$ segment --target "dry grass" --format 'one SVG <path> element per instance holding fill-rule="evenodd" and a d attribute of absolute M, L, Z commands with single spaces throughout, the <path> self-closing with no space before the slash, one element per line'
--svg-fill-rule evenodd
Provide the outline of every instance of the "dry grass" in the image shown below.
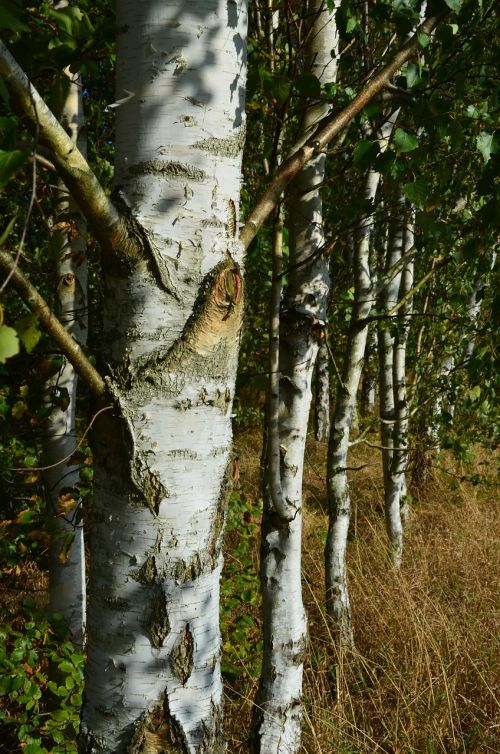
<path fill-rule="evenodd" d="M 416 502 L 406 539 L 404 565 L 398 573 L 388 566 L 382 508 L 382 486 L 377 451 L 356 448 L 352 465 L 369 464 L 351 475 L 355 530 L 349 549 L 349 574 L 357 650 L 340 654 L 331 640 L 323 609 L 323 582 L 322 559 L 326 528 L 324 482 L 324 447 L 311 441 L 307 456 L 305 479 L 304 552 L 304 597 L 309 615 L 310 647 L 305 672 L 304 697 L 305 704 L 303 747 L 304 754 L 492 754 L 500 750 L 499 585 L 500 564 L 498 540 L 500 512 L 494 498 L 495 488 L 473 487 L 463 483 L 453 490 L 451 476 L 441 473 L 423 491 Z M 226 713 L 231 734 L 230 754 L 246 753 L 245 735 L 250 718 L 255 681 L 247 680 L 228 692 Z M 249 434 L 239 438 L 243 492 L 249 496 L 258 495 L 258 436 Z"/>

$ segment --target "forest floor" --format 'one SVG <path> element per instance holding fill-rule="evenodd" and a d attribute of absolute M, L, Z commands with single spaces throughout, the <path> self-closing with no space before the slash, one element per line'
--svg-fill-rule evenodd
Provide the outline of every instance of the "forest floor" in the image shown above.
<path fill-rule="evenodd" d="M 349 465 L 360 469 L 350 472 L 353 518 L 348 554 L 349 576 L 356 646 L 355 651 L 339 651 L 331 637 L 324 611 L 323 551 L 327 524 L 325 480 L 326 445 L 309 439 L 304 478 L 303 593 L 309 620 L 309 641 L 304 682 L 303 754 L 497 754 L 500 749 L 500 553 L 499 549 L 500 513 L 493 455 L 480 448 L 467 466 L 443 456 L 425 485 L 413 490 L 412 514 L 406 535 L 404 561 L 399 573 L 389 567 L 382 507 L 383 495 L 379 451 L 364 445 L 354 446 Z M 0 753 L 74 752 L 74 727 L 77 723 L 83 657 L 74 654 L 70 644 L 61 644 L 41 616 L 48 582 L 41 562 L 28 557 L 4 571 L 0 594 L 2 609 L 0 671 L 16 667 L 23 687 L 17 692 L 10 681 L 0 689 Z M 252 707 L 258 679 L 261 648 L 258 567 L 260 510 L 260 465 L 261 432 L 253 427 L 236 433 L 240 475 L 229 504 L 222 593 L 223 668 L 226 692 L 226 722 L 229 734 L 228 754 L 246 754 Z M 43 701 L 49 687 L 47 666 L 54 663 L 70 675 L 65 685 L 54 691 L 60 698 L 61 712 L 44 713 Z M 17 739 L 36 741 L 40 727 L 61 745 L 40 749 L 37 743 L 17 743 Z M 29 709 L 31 696 L 40 697 L 40 706 Z M 473 485 L 465 479 L 481 475 L 480 484 Z M 29 652 L 36 648 L 35 674 Z M 11 664 L 16 651 L 24 661 Z"/>
<path fill-rule="evenodd" d="M 472 463 L 465 465 L 442 456 L 425 485 L 412 492 L 412 513 L 406 534 L 404 561 L 399 573 L 389 567 L 383 515 L 383 491 L 379 451 L 364 445 L 355 446 L 348 465 L 362 468 L 349 474 L 354 514 L 348 552 L 349 581 L 356 646 L 354 651 L 340 651 L 333 643 L 324 611 L 323 552 L 327 527 L 327 508 L 325 486 L 326 444 L 309 440 L 304 473 L 303 595 L 309 620 L 309 648 L 305 666 L 303 754 L 493 754 L 500 751 L 500 510 L 494 456 L 478 448 Z M 240 463 L 239 489 L 232 495 L 225 570 L 229 585 L 222 589 L 230 604 L 223 606 L 223 623 L 224 647 L 232 662 L 228 672 L 226 715 L 231 737 L 229 748 L 231 754 L 247 752 L 246 739 L 258 677 L 259 629 L 258 595 L 249 595 L 249 583 L 258 593 L 258 564 L 260 504 L 259 471 L 260 435 L 253 429 L 236 434 Z M 236 609 L 239 584 L 243 588 L 239 617 Z M 474 485 L 464 480 L 481 474 L 482 483 Z M 246 527 L 243 542 L 239 532 Z"/>

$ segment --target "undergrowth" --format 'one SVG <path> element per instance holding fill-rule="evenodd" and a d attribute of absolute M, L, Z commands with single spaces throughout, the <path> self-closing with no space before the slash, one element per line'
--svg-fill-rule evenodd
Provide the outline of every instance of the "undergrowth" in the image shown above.
<path fill-rule="evenodd" d="M 303 754 L 493 754 L 498 751 L 500 654 L 498 593 L 500 562 L 497 538 L 500 514 L 494 500 L 495 487 L 484 478 L 485 468 L 493 479 L 490 460 L 478 451 L 473 466 L 459 468 L 444 457 L 425 489 L 413 491 L 413 513 L 406 537 L 404 563 L 399 573 L 389 567 L 382 509 L 383 490 L 377 450 L 357 446 L 353 455 L 351 486 L 354 508 L 348 560 L 356 646 L 355 651 L 340 651 L 331 638 L 323 607 L 323 552 L 327 523 L 324 487 L 325 446 L 310 440 L 305 462 L 303 592 L 309 619 L 309 644 L 304 681 Z M 83 675 L 83 656 L 67 639 L 61 626 L 46 616 L 46 576 L 37 566 L 43 544 L 38 535 L 30 539 L 30 521 L 22 521 L 13 546 L 5 548 L 0 629 L 0 754 L 70 754 L 74 752 Z M 260 508 L 259 462 L 260 438 L 256 430 L 242 429 L 237 440 L 240 459 L 240 483 L 231 496 L 228 513 L 222 593 L 223 670 L 226 693 L 226 723 L 229 737 L 228 754 L 246 754 L 252 707 L 260 670 L 261 642 L 258 567 Z M 468 483 L 480 468 L 484 484 Z M 39 543 L 33 551 L 30 542 Z"/>
<path fill-rule="evenodd" d="M 449 472 L 437 471 L 425 489 L 413 493 L 413 515 L 407 532 L 403 568 L 397 573 L 389 566 L 382 508 L 383 492 L 377 450 L 356 448 L 352 465 L 364 468 L 351 474 L 354 511 L 348 558 L 356 647 L 354 651 L 340 651 L 331 638 L 323 607 L 324 580 L 322 562 L 327 523 L 324 487 L 325 445 L 310 442 L 305 465 L 303 590 L 309 621 L 309 645 L 304 682 L 303 754 L 493 754 L 497 752 L 500 727 L 499 687 L 500 623 L 498 596 L 500 561 L 498 548 L 499 512 L 494 500 L 494 487 L 455 482 L 473 471 L 448 464 Z M 230 754 L 247 752 L 246 734 L 250 719 L 257 678 L 245 676 L 242 662 L 240 673 L 228 687 L 226 711 L 230 733 Z M 238 440 L 244 473 L 240 487 L 247 501 L 258 500 L 258 439 L 248 432 Z M 246 560 L 258 561 L 258 526 L 253 539 L 245 539 Z M 485 465 L 479 450 L 475 465 Z M 258 611 L 252 607 L 254 622 L 259 620 Z"/>

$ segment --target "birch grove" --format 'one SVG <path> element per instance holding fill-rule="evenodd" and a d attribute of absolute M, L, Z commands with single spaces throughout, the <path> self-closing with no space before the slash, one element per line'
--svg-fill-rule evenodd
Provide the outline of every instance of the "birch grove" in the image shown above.
<path fill-rule="evenodd" d="M 37 494 L 17 494 L 12 473 L 43 472 L 58 531 L 52 542 L 48 611 L 64 614 L 76 645 L 88 638 L 78 749 L 83 754 L 217 754 L 231 750 L 224 726 L 220 589 L 224 529 L 231 490 L 240 473 L 231 433 L 239 348 L 243 330 L 245 293 L 262 305 L 259 317 L 269 316 L 267 365 L 257 364 L 260 379 L 269 378 L 263 472 L 260 580 L 263 611 L 249 622 L 255 647 L 262 627 L 262 665 L 242 692 L 239 678 L 233 696 L 257 690 L 237 743 L 261 754 L 298 754 L 315 734 L 312 725 L 304 744 L 303 682 L 310 656 L 303 592 L 303 512 L 310 499 L 303 489 L 313 387 L 316 391 L 315 434 L 326 456 L 327 481 L 314 500 L 323 517 L 316 536 L 325 558 L 317 570 L 327 586 L 317 606 L 322 630 L 346 649 L 355 645 L 347 571 L 347 545 L 355 494 L 349 475 L 352 446 L 383 463 L 385 513 L 392 565 L 404 572 L 403 527 L 409 513 L 407 479 L 415 432 L 409 422 L 423 404 L 422 422 L 429 424 L 424 344 L 443 342 L 444 327 L 422 320 L 446 313 L 432 282 L 445 278 L 456 299 L 467 294 L 466 326 L 454 329 L 461 367 L 471 366 L 460 403 L 484 417 L 490 409 L 473 377 L 476 360 L 484 357 L 484 320 L 491 308 L 490 272 L 480 277 L 492 236 L 485 237 L 480 261 L 472 263 L 474 235 L 490 208 L 490 166 L 497 147 L 488 113 L 460 100 L 465 116 L 442 105 L 443 80 L 462 39 L 455 9 L 427 8 L 426 4 L 362 6 L 322 0 L 252 3 L 250 134 L 246 144 L 247 0 L 202 0 L 198 3 L 116 0 L 116 91 L 105 99 L 115 47 L 103 64 L 100 36 L 92 41 L 92 22 L 103 9 L 83 2 L 0 8 L 0 99 L 9 115 L 0 117 L 0 189 L 11 179 L 18 192 L 5 200 L 13 219 L 0 227 L 2 287 L 8 294 L 0 309 L 0 371 L 9 384 L 0 388 L 0 421 L 29 427 L 35 449 L 0 469 L 26 510 L 11 512 L 6 527 L 23 525 Z M 32 349 L 14 325 L 28 306 L 43 337 L 40 350 L 59 359 L 61 368 L 43 384 L 45 425 L 33 407 L 32 374 L 13 384 Z M 445 167 L 460 146 L 456 125 L 468 117 L 464 138 L 481 156 L 480 179 L 466 183 L 467 211 L 454 210 L 432 148 Z M 93 470 L 86 573 L 77 464 L 82 445 Z M 112 186 L 106 185 L 98 146 L 91 141 L 87 160 L 82 123 L 83 103 L 99 122 L 94 133 L 115 152 Z M 45 269 L 48 244 L 38 239 L 56 183 L 51 245 L 58 237 L 57 290 L 51 291 Z M 346 238 L 354 240 L 344 276 L 355 284 L 333 289 L 347 312 L 343 323 L 330 299 L 331 276 Z M 47 65 L 37 72 L 20 46 L 27 29 L 47 45 Z M 374 338 L 378 338 L 380 443 L 368 441 L 375 401 Z M 55 70 L 68 72 L 66 103 L 51 110 Z M 43 724 L 43 742 L 19 737 L 22 750 L 60 753 Z M 242 528 L 257 519 L 236 491 Z M 358 438 L 354 424 L 363 368 L 365 390 Z M 450 280 L 445 264 L 467 274 L 465 284 Z M 255 330 L 248 339 L 261 354 L 267 343 Z M 11 725 L 11 686 L 0 678 Z M 245 259 L 252 255 L 253 279 L 243 285 Z M 32 714 L 52 715 L 33 694 Z M 90 293 L 84 264 L 89 227 Z M 324 684 L 329 689 L 336 665 L 330 658 Z M 36 683 L 52 660 L 41 655 Z M 258 415 L 262 402 L 258 386 L 251 411 Z M 12 47 L 38 88 L 8 50 Z M 249 164 L 242 183 L 243 151 Z"/>
<path fill-rule="evenodd" d="M 325 322 L 329 283 L 328 262 L 321 254 L 325 241 L 322 226 L 322 203 L 319 188 L 325 176 L 325 154 L 318 154 L 297 176 L 291 186 L 288 213 L 290 253 L 289 258 L 289 280 L 279 312 L 279 300 L 275 301 L 271 314 L 275 319 L 271 345 L 278 358 L 270 363 L 272 400 L 276 403 L 276 411 L 270 405 L 267 441 L 268 452 L 264 484 L 264 512 L 262 526 L 261 565 L 264 653 L 259 690 L 255 702 L 253 748 L 255 752 L 282 754 L 300 751 L 301 699 L 304 655 L 307 639 L 306 618 L 302 600 L 301 574 L 302 482 L 304 455 L 311 398 L 311 383 L 321 335 Z M 336 70 L 335 53 L 338 48 L 338 36 L 334 21 L 323 0 L 310 5 L 305 50 L 306 66 L 321 83 L 334 81 Z M 327 111 L 326 105 L 307 102 L 299 138 L 305 142 Z M 275 286 L 280 282 L 281 269 L 274 267 L 273 272 Z"/>

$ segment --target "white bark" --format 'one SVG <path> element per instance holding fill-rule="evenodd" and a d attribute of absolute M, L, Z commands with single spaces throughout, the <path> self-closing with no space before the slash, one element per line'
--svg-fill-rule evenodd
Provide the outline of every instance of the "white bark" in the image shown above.
<path fill-rule="evenodd" d="M 317 441 L 327 441 L 330 431 L 330 383 L 329 356 L 326 342 L 322 342 L 319 348 L 316 363 L 315 405 L 314 417 L 315 421 L 315 436 Z"/>
<path fill-rule="evenodd" d="M 382 459 L 384 482 L 385 517 L 392 561 L 397 568 L 401 563 L 403 544 L 403 531 L 400 507 L 400 491 L 391 489 L 390 475 L 394 452 L 394 425 L 396 420 L 394 394 L 394 336 L 392 332 L 392 320 L 397 315 L 389 315 L 390 310 L 397 304 L 402 271 L 390 276 L 390 270 L 397 266 L 403 254 L 404 234 L 403 204 L 399 201 L 391 216 L 386 249 L 384 271 L 389 277 L 389 281 L 381 291 L 378 302 L 379 313 L 385 317 L 379 321 L 378 333 L 380 402 L 380 430 L 382 450 Z"/>
<path fill-rule="evenodd" d="M 361 389 L 360 404 L 361 415 L 365 417 L 373 414 L 375 406 L 375 391 L 376 379 L 374 363 L 373 362 L 376 355 L 376 332 L 373 326 L 370 326 L 368 331 L 364 357 L 362 385 Z"/>
<path fill-rule="evenodd" d="M 253 751 L 262 754 L 292 754 L 300 750 L 301 702 L 303 667 L 307 638 L 307 623 L 302 599 L 301 578 L 302 479 L 304 453 L 311 399 L 311 382 L 320 339 L 326 318 L 326 305 L 329 285 L 328 264 L 319 251 L 324 245 L 322 222 L 322 203 L 319 189 L 324 177 L 326 155 L 322 151 L 299 173 L 293 184 L 289 207 L 289 232 L 290 264 L 289 283 L 282 306 L 279 364 L 279 410 L 280 476 L 282 497 L 295 516 L 288 522 L 275 507 L 270 487 L 272 470 L 269 457 L 264 489 L 261 574 L 263 607 L 264 655 L 259 689 L 255 703 L 252 741 Z M 339 45 L 334 19 L 322 0 L 311 3 L 311 30 L 307 52 L 311 71 L 323 82 L 336 80 L 336 62 L 330 53 Z M 322 103 L 308 106 L 303 120 L 301 137 L 305 141 L 328 109 Z"/>
<path fill-rule="evenodd" d="M 49 504 L 49 511 L 54 517 L 55 530 L 50 547 L 49 590 L 51 611 L 62 614 L 68 625 L 73 641 L 81 646 L 84 642 L 86 603 L 85 562 L 82 515 L 76 489 L 79 478 L 79 468 L 71 458 L 76 445 L 75 416 L 78 378 L 72 365 L 64 356 L 62 368 L 46 382 L 46 405 L 52 409 L 44 427 L 43 447 L 45 465 L 52 466 L 43 473 Z M 55 241 L 60 244 L 57 274 L 57 301 L 61 322 L 80 345 L 86 345 L 88 324 L 87 298 L 86 223 L 64 187 L 59 186 L 54 232 Z M 62 124 L 84 156 L 86 152 L 81 84 L 78 76 L 67 71 L 68 81 L 62 83 L 62 103 L 60 118 Z M 70 401 L 66 409 L 61 407 L 60 399 Z M 68 550 L 67 545 L 74 535 L 74 539 Z M 65 501 L 65 490 L 70 491 Z"/>
<path fill-rule="evenodd" d="M 373 226 L 373 216 L 369 216 L 360 221 L 356 234 L 353 260 L 355 293 L 352 320 L 342 372 L 338 387 L 338 396 L 329 440 L 327 478 L 329 510 L 329 526 L 325 550 L 326 605 L 328 614 L 332 621 L 339 641 L 343 646 L 353 646 L 354 641 L 347 578 L 346 551 L 351 512 L 351 503 L 347 475 L 348 455 L 350 432 L 356 408 L 357 394 L 366 347 L 368 331 L 368 320 L 373 304 L 373 284 L 370 268 L 370 250 Z M 364 200 L 374 202 L 381 175 L 371 169 L 365 178 Z M 387 147 L 398 113 L 394 112 L 381 127 L 380 142 L 382 152 Z"/>
<path fill-rule="evenodd" d="M 104 358 L 108 365 L 108 385 L 120 410 L 104 415 L 95 437 L 95 497 L 92 526 L 88 624 L 89 647 L 80 751 L 87 752 L 217 754 L 226 750 L 222 728 L 222 688 L 220 672 L 219 583 L 222 561 L 220 549 L 226 506 L 226 471 L 231 465 L 231 411 L 242 313 L 241 246 L 235 239 L 244 128 L 246 2 L 207 0 L 195 3 L 124 0 L 118 3 L 117 100 L 127 91 L 135 95 L 117 109 L 115 195 L 130 212 L 130 231 L 142 240 L 144 254 L 124 262 L 106 259 Z"/>
<path fill-rule="evenodd" d="M 411 320 L 412 304 L 412 299 L 408 298 L 398 313 L 398 324 L 395 337 L 394 348 L 393 374 L 395 414 L 393 455 L 389 477 L 389 484 L 387 509 L 391 510 L 399 504 L 401 516 L 403 524 L 408 518 L 410 514 L 407 496 L 406 472 L 408 457 L 409 412 L 406 382 L 406 351 Z M 403 301 L 412 288 L 414 279 L 414 264 L 412 259 L 407 259 L 401 275 L 399 295 L 399 300 Z M 405 228 L 404 252 L 405 254 L 414 246 L 414 230 L 413 219 L 409 217 L 406 221 Z"/>

